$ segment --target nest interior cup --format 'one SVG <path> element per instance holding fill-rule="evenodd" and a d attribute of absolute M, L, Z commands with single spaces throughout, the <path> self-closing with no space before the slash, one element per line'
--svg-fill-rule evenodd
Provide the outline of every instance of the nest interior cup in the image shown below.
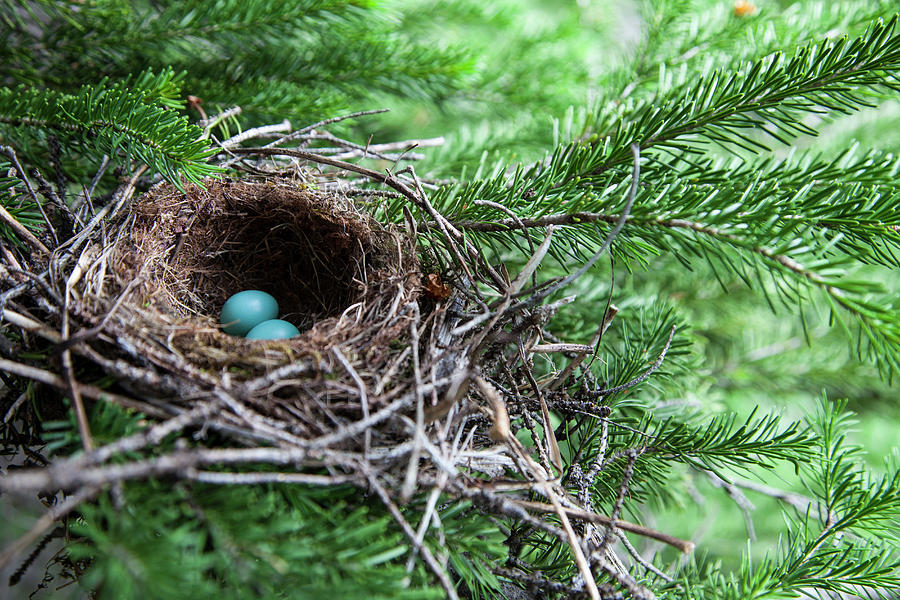
<path fill-rule="evenodd" d="M 392 289 L 412 290 L 416 279 L 415 253 L 407 250 L 397 234 L 389 231 L 355 206 L 350 198 L 288 181 L 267 180 L 234 182 L 206 181 L 205 187 L 190 185 L 182 191 L 168 184 L 161 184 L 134 202 L 110 262 L 120 288 L 134 280 L 134 290 L 127 304 L 153 333 L 177 344 L 208 347 L 207 356 L 219 356 L 213 367 L 240 361 L 249 342 L 223 333 L 217 319 L 226 299 L 240 290 L 253 289 L 265 291 L 277 299 L 281 318 L 294 324 L 302 333 L 299 337 L 277 342 L 291 345 L 294 353 L 306 346 L 322 350 L 324 338 L 341 339 L 341 315 L 354 303 L 364 303 Z"/>

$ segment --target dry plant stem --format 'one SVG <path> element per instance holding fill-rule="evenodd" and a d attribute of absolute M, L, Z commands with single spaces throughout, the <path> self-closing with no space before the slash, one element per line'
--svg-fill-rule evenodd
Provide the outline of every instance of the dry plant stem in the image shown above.
<path fill-rule="evenodd" d="M 826 520 L 824 516 L 826 511 L 820 502 L 814 500 L 800 494 L 789 492 L 751 481 L 736 480 L 731 483 L 739 487 L 762 494 L 769 496 L 792 506 L 804 514 L 813 509 L 822 521 Z"/>
<path fill-rule="evenodd" d="M 92 217 L 94 213 L 94 210 L 91 198 L 100 180 L 105 173 L 110 163 L 108 155 L 103 155 L 100 165 L 92 180 L 90 185 L 86 187 L 82 184 L 82 194 L 75 198 L 71 206 L 71 210 L 79 217 L 79 221 L 83 223 L 84 211 L 85 207 L 90 210 Z"/>
<path fill-rule="evenodd" d="M 45 489 L 71 489 L 88 486 L 100 486 L 117 482 L 166 475 L 182 476 L 191 469 L 206 465 L 241 464 L 263 463 L 268 464 L 294 465 L 312 459 L 317 466 L 330 463 L 350 466 L 357 456 L 349 457 L 337 452 L 329 452 L 326 458 L 323 453 L 294 448 L 257 447 L 232 449 L 205 449 L 199 448 L 174 452 L 149 459 L 133 461 L 103 466 L 93 466 L 81 468 L 71 468 L 78 465 L 77 459 L 62 461 L 44 469 L 22 469 L 0 478 L 0 491 L 21 494 L 35 493 Z"/>
<path fill-rule="evenodd" d="M 360 111 L 341 116 L 330 118 L 314 123 L 280 138 L 266 145 L 265 148 L 271 148 L 292 141 L 301 137 L 312 130 L 341 121 L 364 116 L 389 112 L 387 108 Z"/>
<path fill-rule="evenodd" d="M 662 542 L 675 548 L 686 554 L 692 552 L 695 547 L 693 543 L 644 526 L 619 519 L 614 520 L 609 517 L 574 507 L 564 507 L 565 513 L 573 518 L 602 525 L 613 525 L 618 529 Z M 517 500 L 515 503 L 525 509 L 540 513 L 555 513 L 555 507 L 539 502 Z"/>
<path fill-rule="evenodd" d="M 590 397 L 597 397 L 604 396 L 631 388 L 645 380 L 662 365 L 666 354 L 673 340 L 676 330 L 676 326 L 673 326 L 664 347 L 654 364 L 646 371 L 637 377 L 626 383 L 616 387 L 599 390 L 587 391 L 586 394 Z"/>
<path fill-rule="evenodd" d="M 244 131 L 221 142 L 220 145 L 223 148 L 231 148 L 237 146 L 242 143 L 253 138 L 267 136 L 273 133 L 289 132 L 291 129 L 291 123 L 285 118 L 281 123 L 253 128 Z"/>
<path fill-rule="evenodd" d="M 639 454 L 637 450 L 629 449 L 626 453 L 627 459 L 617 496 L 613 509 L 610 515 L 610 521 L 605 527 L 605 531 L 601 541 L 596 551 L 599 554 L 605 554 L 614 541 L 613 537 L 616 529 L 615 524 L 619 517 L 627 493 L 629 488 L 634 471 L 634 465 Z"/>
<path fill-rule="evenodd" d="M 318 148 L 316 150 L 318 154 L 332 153 L 335 158 L 342 159 L 355 157 L 370 158 L 393 161 L 399 161 L 404 157 L 408 160 L 414 160 L 412 156 L 407 154 L 391 157 L 375 149 L 375 146 L 370 145 L 362 146 L 342 139 L 326 131 L 313 131 L 303 137 L 306 140 L 323 140 L 335 143 L 340 147 L 334 150 Z M 346 152 L 340 153 L 341 149 Z"/>
<path fill-rule="evenodd" d="M 351 377 L 358 387 L 361 408 L 363 419 L 368 419 L 370 415 L 369 412 L 369 407 L 367 389 L 365 384 L 359 375 L 337 346 L 332 348 L 332 352 L 341 365 Z M 364 451 L 367 456 L 371 447 L 371 429 L 366 429 L 364 433 Z"/>
<path fill-rule="evenodd" d="M 527 588 L 536 588 L 543 591 L 548 594 L 562 594 L 562 598 L 575 598 L 580 596 L 582 592 L 562 583 L 550 580 L 543 577 L 539 572 L 531 573 L 515 568 L 498 567 L 491 570 L 493 573 L 502 577 L 525 584 Z"/>
<path fill-rule="evenodd" d="M 46 530 L 68 514 L 82 503 L 91 499 L 100 491 L 100 487 L 84 487 L 52 508 L 35 522 L 29 530 L 0 553 L 0 569 L 5 568 L 11 560 L 23 552 L 33 543 L 40 538 Z"/>
<path fill-rule="evenodd" d="M 87 453 L 91 452 L 94 446 L 87 415 L 82 397 L 79 391 L 78 384 L 75 380 L 70 348 L 66 347 L 62 351 L 60 359 L 63 377 L 65 378 L 75 414 L 83 449 Z M 69 322 L 71 290 L 80 275 L 79 267 L 82 259 L 66 281 L 64 296 L 64 302 L 60 335 L 60 343 L 65 344 L 69 339 Z"/>
<path fill-rule="evenodd" d="M 22 392 L 14 402 L 5 415 L 2 423 L 10 423 L 18 410 L 27 398 L 27 394 Z"/>
<path fill-rule="evenodd" d="M 141 165 L 135 171 L 130 178 L 117 188 L 111 201 L 104 206 L 85 226 L 80 232 L 54 249 L 54 255 L 59 255 L 66 249 L 70 252 L 75 252 L 88 238 L 99 224 L 103 223 L 105 218 L 114 216 L 133 195 L 137 181 L 149 168 L 147 165 Z"/>
<path fill-rule="evenodd" d="M 452 600 L 459 600 L 455 589 L 446 572 L 426 545 L 419 543 L 416 533 L 404 517 L 385 489 L 378 481 L 376 477 L 366 465 L 363 469 L 368 480 L 370 486 L 377 494 L 394 519 L 401 527 L 412 546 L 424 560 L 432 572 L 438 579 L 448 598 Z"/>
<path fill-rule="evenodd" d="M 432 147 L 444 145 L 445 140 L 442 136 L 436 138 L 413 139 L 390 143 L 369 145 L 365 147 L 335 154 L 334 158 L 342 159 L 366 157 L 367 155 L 376 153 L 380 154 L 396 150 L 404 151 L 403 155 L 395 155 L 383 154 L 389 160 L 420 160 L 424 159 L 426 155 L 407 152 L 411 149 L 421 147 Z"/>
<path fill-rule="evenodd" d="M 588 355 L 591 354 L 590 366 L 599 351 L 599 344 L 602 337 L 611 324 L 619 309 L 608 300 L 605 314 L 603 320 L 597 330 L 589 345 L 590 349 L 584 352 L 579 352 L 566 366 L 563 370 L 547 388 L 550 391 L 554 391 L 563 386 L 570 376 L 583 362 Z M 610 299 L 613 290 L 611 285 L 610 292 Z"/>
<path fill-rule="evenodd" d="M 743 516 L 748 534 L 748 538 L 752 541 L 756 541 L 755 529 L 752 514 L 756 508 L 737 486 L 730 482 L 723 479 L 711 471 L 704 471 L 714 485 L 723 489 L 737 506 L 740 509 Z"/>
<path fill-rule="evenodd" d="M 648 571 L 653 573 L 668 583 L 674 582 L 674 579 L 659 569 L 654 565 L 643 557 L 631 543 L 623 530 L 615 529 L 614 532 L 628 552 L 631 557 Z"/>
<path fill-rule="evenodd" d="M 520 457 L 527 462 L 532 463 L 533 474 L 537 477 L 538 484 L 543 488 L 553 507 L 555 514 L 559 517 L 567 538 L 568 543 L 573 554 L 577 566 L 583 578 L 589 594 L 592 600 L 600 600 L 600 594 L 588 561 L 584 554 L 580 541 L 576 535 L 569 519 L 557 496 L 549 480 L 540 472 L 544 469 L 533 469 L 537 466 L 521 445 L 517 438 L 510 436 L 508 443 L 515 448 Z"/>
<path fill-rule="evenodd" d="M 93 464 L 99 464 L 118 454 L 135 451 L 145 447 L 158 445 L 165 437 L 191 426 L 202 422 L 211 415 L 217 407 L 216 403 L 206 402 L 197 407 L 154 425 L 145 431 L 137 433 L 100 447 L 89 453 L 70 459 L 70 466 Z"/>
<path fill-rule="evenodd" d="M 254 485 L 266 483 L 295 484 L 325 486 L 332 486 L 351 483 L 359 484 L 358 477 L 354 475 L 321 475 L 298 473 L 272 472 L 236 472 L 202 471 L 190 469 L 181 477 L 191 480 L 205 483 L 221 485 Z"/>
<path fill-rule="evenodd" d="M 420 361 L 419 346 L 419 334 L 418 329 L 420 318 L 418 303 L 413 303 L 413 318 L 410 322 L 410 343 L 416 401 L 415 426 L 413 446 L 400 495 L 401 501 L 405 504 L 411 499 L 416 487 L 418 471 L 418 464 L 422 449 L 422 440 L 426 438 L 424 426 L 424 394 L 421 389 L 423 385 Z"/>
<path fill-rule="evenodd" d="M 410 165 L 403 171 L 408 171 L 413 178 L 420 199 L 420 203 L 425 209 L 429 215 L 440 227 L 448 241 L 454 239 L 463 244 L 469 257 L 480 269 L 488 274 L 496 286 L 501 290 L 506 282 L 491 265 L 486 262 L 476 247 L 447 219 L 432 206 L 423 190 L 422 183 L 416 174 L 414 167 Z M 476 286 L 475 291 L 480 298 L 479 291 Z M 470 277 L 474 281 L 476 280 Z"/>
<path fill-rule="evenodd" d="M 310 441 L 304 446 L 311 449 L 322 449 L 358 435 L 367 429 L 396 415 L 415 401 L 416 392 L 408 392 L 384 408 L 372 414 L 369 418 L 358 421 L 339 429 L 333 433 Z M 422 384 L 422 393 L 429 393 L 434 390 L 443 388 L 451 383 L 451 378 L 442 378 L 430 383 Z"/>
<path fill-rule="evenodd" d="M 523 308 L 533 306 L 557 291 L 567 286 L 587 272 L 602 256 L 609 248 L 614 240 L 626 223 L 636 197 L 639 186 L 640 174 L 640 146 L 632 143 L 631 150 L 634 159 L 631 184 L 623 211 L 617 220 L 598 251 L 583 265 L 577 270 L 551 286 L 537 293 L 513 306 L 513 310 L 519 310 Z"/>
<path fill-rule="evenodd" d="M 529 277 L 533 277 L 538 266 L 540 265 L 549 249 L 553 234 L 554 229 L 551 225 L 547 230 L 544 240 L 537 250 L 532 252 L 532 255 L 529 260 L 512 283 L 507 287 L 507 293 L 512 296 L 520 292 Z"/>
<path fill-rule="evenodd" d="M 841 305 L 856 313 L 859 308 L 848 305 L 839 289 L 827 284 L 819 274 L 809 270 L 800 263 L 786 255 L 774 253 L 771 249 L 760 246 L 750 246 L 738 236 L 704 224 L 680 219 L 656 219 L 639 220 L 640 225 L 655 226 L 673 229 L 687 229 L 694 232 L 730 241 L 737 246 L 774 262 L 797 275 L 819 286 Z M 595 222 L 618 223 L 624 216 L 627 223 L 629 216 L 623 212 L 621 215 L 610 215 L 599 213 L 579 212 L 581 213 L 563 213 L 535 219 L 521 219 L 522 224 L 528 228 L 540 227 L 552 225 L 571 225 Z M 508 231 L 520 226 L 518 222 L 509 220 L 490 223 L 471 221 L 458 221 L 453 224 L 460 229 L 484 232 Z"/>
<path fill-rule="evenodd" d="M 14 149 L 10 146 L 0 146 L 0 154 L 4 155 L 10 160 L 18 174 L 19 179 L 24 183 L 29 194 L 40 212 L 49 232 L 53 238 L 54 246 L 58 246 L 59 243 L 56 232 L 33 188 L 24 170 L 19 161 Z"/>
<path fill-rule="evenodd" d="M 156 417 L 166 417 L 170 415 L 158 408 L 144 402 L 109 392 L 98 387 L 75 382 L 80 394 L 93 399 L 109 401 L 120 406 L 137 410 Z M 0 370 L 56 387 L 62 390 L 67 390 L 69 385 L 67 381 L 52 372 L 33 367 L 5 359 L 0 358 Z"/>
<path fill-rule="evenodd" d="M 197 125 L 203 129 L 203 135 L 201 136 L 204 140 L 208 138 L 211 130 L 220 123 L 230 118 L 235 117 L 241 114 L 243 108 L 236 106 L 225 110 L 218 114 L 206 119 L 202 119 L 197 122 Z"/>
<path fill-rule="evenodd" d="M 504 441 L 514 456 L 521 464 L 526 475 L 534 479 L 545 495 L 552 502 L 553 511 L 560 519 L 565 536 L 592 600 L 600 600 L 600 594 L 579 541 L 564 510 L 559 501 L 558 496 L 544 467 L 534 461 L 516 437 L 511 434 L 507 424 L 503 425 L 503 418 L 508 422 L 508 417 L 499 394 L 489 383 L 479 377 L 476 380 L 482 393 L 487 397 L 495 408 L 495 418 L 501 418 L 500 427 L 492 429 L 494 437 L 499 437 L 505 433 Z"/>
<path fill-rule="evenodd" d="M 4 207 L 0 206 L 0 219 L 5 223 L 12 228 L 15 233 L 19 237 L 35 250 L 39 253 L 46 256 L 50 254 L 50 250 L 33 234 L 18 221 L 12 214 L 7 211 Z"/>

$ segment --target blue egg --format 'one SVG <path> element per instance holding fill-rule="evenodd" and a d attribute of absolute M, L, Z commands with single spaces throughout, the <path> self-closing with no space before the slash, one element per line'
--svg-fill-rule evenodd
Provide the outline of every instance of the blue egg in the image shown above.
<path fill-rule="evenodd" d="M 225 332 L 232 335 L 241 336 L 245 335 L 254 327 L 263 322 L 277 317 L 279 310 L 278 304 L 274 297 L 265 292 L 257 290 L 246 290 L 233 295 L 225 303 L 222 309 L 220 321 Z"/>
<path fill-rule="evenodd" d="M 263 340 L 284 339 L 294 337 L 300 334 L 299 330 L 292 324 L 286 321 L 278 319 L 272 319 L 260 323 L 247 333 L 246 338 Z"/>

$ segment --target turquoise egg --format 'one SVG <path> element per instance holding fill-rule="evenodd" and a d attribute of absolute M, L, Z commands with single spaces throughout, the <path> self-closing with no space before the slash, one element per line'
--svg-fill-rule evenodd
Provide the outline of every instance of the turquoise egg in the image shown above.
<path fill-rule="evenodd" d="M 260 323 L 247 333 L 246 338 L 263 340 L 284 339 L 294 337 L 300 334 L 299 330 L 292 324 L 286 321 L 278 319 L 272 319 Z"/>
<path fill-rule="evenodd" d="M 220 321 L 225 332 L 237 336 L 244 336 L 257 325 L 263 322 L 277 317 L 279 310 L 278 304 L 274 297 L 265 292 L 257 290 L 246 290 L 233 295 L 224 304 L 221 313 Z"/>

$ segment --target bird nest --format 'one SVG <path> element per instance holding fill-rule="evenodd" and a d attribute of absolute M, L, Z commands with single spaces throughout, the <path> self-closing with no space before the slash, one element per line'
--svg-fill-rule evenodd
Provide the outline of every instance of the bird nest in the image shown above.
<path fill-rule="evenodd" d="M 119 373 L 130 372 L 133 385 L 155 393 L 166 390 L 172 398 L 192 398 L 203 386 L 226 387 L 254 382 L 258 392 L 248 397 L 263 416 L 290 419 L 293 431 L 321 432 L 326 412 L 350 413 L 362 410 L 333 395 L 340 387 L 353 386 L 360 372 L 381 372 L 409 339 L 409 304 L 419 298 L 422 279 L 412 240 L 400 232 L 379 224 L 346 196 L 283 179 L 271 178 L 236 182 L 207 181 L 205 186 L 189 185 L 183 191 L 169 184 L 159 185 L 137 199 L 106 235 L 86 243 L 77 280 L 69 280 L 76 312 L 88 327 L 100 330 L 114 344 Z M 284 319 L 296 325 L 302 333 L 292 339 L 254 340 L 225 334 L 218 321 L 222 305 L 229 296 L 246 288 L 267 291 L 278 301 Z M 308 401 L 320 394 L 329 398 L 318 408 Z"/>
<path fill-rule="evenodd" d="M 33 492 L 64 489 L 72 495 L 52 516 L 60 517 L 110 484 L 129 479 L 168 476 L 221 484 L 271 482 L 331 485 L 351 483 L 378 495 L 450 598 L 456 596 L 456 584 L 397 508 L 421 491 L 439 492 L 451 500 L 469 500 L 480 513 L 527 525 L 525 530 L 568 545 L 582 583 L 565 584 L 514 568 L 496 567 L 494 573 L 521 586 L 598 597 L 596 575 L 616 589 L 640 589 L 626 567 L 609 557 L 613 530 L 624 529 L 690 551 L 691 543 L 617 519 L 640 448 L 621 453 L 621 467 L 607 472 L 619 482 L 613 518 L 594 511 L 590 492 L 606 463 L 596 461 L 585 474 L 574 456 L 567 476 L 559 438 L 570 430 L 551 425 L 551 411 L 565 420 L 609 419 L 604 394 L 626 388 L 601 389 L 586 366 L 616 310 L 612 306 L 602 315 L 591 344 L 561 343 L 544 328 L 566 299 L 548 301 L 574 277 L 539 283 L 533 275 L 550 248 L 552 226 L 523 269 L 514 276 L 487 262 L 470 240 L 432 206 L 413 170 L 406 179 L 300 150 L 232 148 L 226 157 L 257 155 L 253 173 L 262 173 L 264 157 L 279 155 L 338 168 L 338 172 L 287 171 L 283 161 L 272 175 L 178 187 L 162 183 L 129 203 L 137 175 L 124 183 L 97 214 L 42 256 L 44 240 L 31 240 L 32 256 L 5 251 L 1 265 L 7 280 L 0 300 L 5 326 L 21 335 L 21 348 L 6 349 L 8 355 L 50 346 L 51 361 L 43 365 L 0 358 L 3 371 L 60 390 L 71 399 L 86 453 L 43 468 L 0 477 L 0 491 Z M 249 340 L 224 334 L 217 319 L 225 298 L 246 288 L 270 292 L 302 334 L 287 340 Z M 151 416 L 145 430 L 96 449 L 84 407 L 91 402 L 112 403 Z M 379 201 L 391 195 L 405 205 L 405 229 L 379 223 L 355 199 Z M 151 449 L 173 433 L 186 442 L 167 454 L 109 465 L 109 457 Z M 422 268 L 418 242 L 446 268 Z M 553 357 L 554 368 L 542 372 L 533 364 L 535 355 Z M 432 500 L 422 523 L 441 508 Z M 651 371 L 661 364 L 674 330 Z M 363 177 L 334 184 L 352 173 Z M 510 551 L 524 542 L 510 538 Z"/>
<path fill-rule="evenodd" d="M 347 197 L 299 185 L 271 180 L 255 182 L 209 182 L 205 189 L 192 184 L 183 192 L 168 184 L 158 187 L 138 199 L 124 223 L 123 233 L 109 249 L 98 245 L 93 253 L 108 258 L 95 262 L 83 279 L 84 304 L 91 307 L 94 322 L 107 317 L 111 298 L 126 294 L 112 321 L 198 367 L 216 371 L 229 369 L 237 379 L 250 377 L 262 370 L 298 361 L 313 361 L 336 346 L 353 346 L 350 352 L 371 355 L 406 329 L 402 319 L 388 307 L 414 300 L 419 286 L 418 262 L 409 240 L 359 211 Z M 217 319 L 225 299 L 244 288 L 267 291 L 277 300 L 286 320 L 295 324 L 303 334 L 290 340 L 268 341 L 249 340 L 223 333 Z"/>

